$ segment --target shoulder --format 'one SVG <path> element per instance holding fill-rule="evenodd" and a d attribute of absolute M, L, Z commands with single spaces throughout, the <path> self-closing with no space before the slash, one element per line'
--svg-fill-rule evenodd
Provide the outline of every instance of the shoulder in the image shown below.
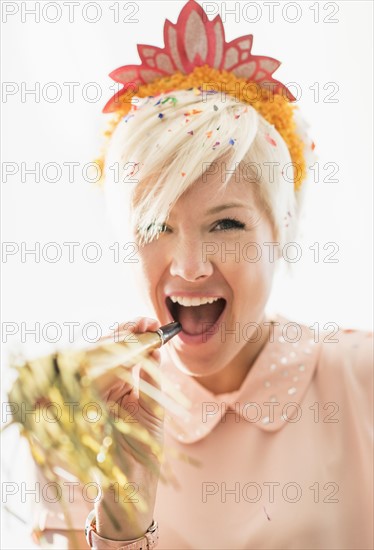
<path fill-rule="evenodd" d="M 350 379 L 354 379 L 361 385 L 365 386 L 371 384 L 373 379 L 373 334 L 371 331 L 359 330 L 344 327 L 331 331 L 323 331 L 321 334 L 321 346 L 319 360 L 319 367 L 322 371 L 327 369 L 340 378 L 345 377 Z"/>
<path fill-rule="evenodd" d="M 345 392 L 346 388 L 357 389 L 359 394 L 372 394 L 374 357 L 373 338 L 373 332 L 351 328 L 341 327 L 334 323 L 298 323 L 278 314 L 277 318 L 284 330 L 288 326 L 297 325 L 300 335 L 300 340 L 304 347 L 314 351 L 313 360 L 314 379 L 323 386 L 333 388 L 337 391 Z"/>
<path fill-rule="evenodd" d="M 316 391 L 325 401 L 334 402 L 339 406 L 341 417 L 347 421 L 342 424 L 346 430 L 348 425 L 354 425 L 357 434 L 363 430 L 367 433 L 371 433 L 372 427 L 373 401 L 373 335 L 370 331 L 340 328 L 332 338 L 322 334 L 318 361 L 316 371 Z"/>

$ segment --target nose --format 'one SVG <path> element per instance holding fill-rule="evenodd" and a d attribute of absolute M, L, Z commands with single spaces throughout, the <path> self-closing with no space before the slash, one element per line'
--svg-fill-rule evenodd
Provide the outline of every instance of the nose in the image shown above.
<path fill-rule="evenodd" d="M 190 239 L 179 239 L 172 251 L 172 257 L 170 265 L 170 274 L 173 276 L 178 276 L 188 281 L 193 282 L 199 279 L 207 278 L 212 275 L 214 269 L 212 263 L 203 255 L 203 244 L 201 240 L 188 238 Z"/>

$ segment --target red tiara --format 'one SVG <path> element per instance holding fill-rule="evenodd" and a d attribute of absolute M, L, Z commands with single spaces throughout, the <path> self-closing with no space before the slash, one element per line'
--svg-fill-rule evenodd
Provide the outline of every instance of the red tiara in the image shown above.
<path fill-rule="evenodd" d="M 114 113 L 115 117 L 106 133 L 109 138 L 116 126 L 127 112 L 137 110 L 131 101 L 134 96 L 141 98 L 153 97 L 179 90 L 193 90 L 197 94 L 203 94 L 206 85 L 211 93 L 222 92 L 254 107 L 264 119 L 279 132 L 288 148 L 294 168 L 294 188 L 298 190 L 306 176 L 306 156 L 314 147 L 305 130 L 305 125 L 300 116 L 296 117 L 295 98 L 287 87 L 271 76 L 281 64 L 277 59 L 252 54 L 253 35 L 246 35 L 226 43 L 222 19 L 218 14 L 211 22 L 201 6 L 194 0 L 188 0 L 180 13 L 176 25 L 165 19 L 164 28 L 164 49 L 150 45 L 138 44 L 138 50 L 142 63 L 138 65 L 126 65 L 118 68 L 109 74 L 112 79 L 123 86 L 105 105 L 103 112 Z M 277 147 L 276 140 L 272 138 L 268 142 Z M 170 97 L 174 105 L 178 102 L 175 97 Z M 103 157 L 97 160 L 103 168 Z M 157 114 L 162 119 L 163 113 Z"/>
<path fill-rule="evenodd" d="M 246 35 L 229 42 L 225 42 L 225 32 L 221 18 L 218 14 L 213 20 L 209 22 L 207 15 L 201 6 L 194 0 L 189 0 L 180 12 L 176 25 L 166 19 L 164 26 L 164 48 L 160 48 L 150 45 L 138 44 L 137 49 L 142 62 L 141 65 L 127 65 L 117 68 L 108 75 L 115 81 L 125 86 L 111 98 L 104 107 L 103 112 L 111 112 L 116 110 L 116 105 L 122 96 L 128 91 L 131 86 L 138 87 L 153 82 L 157 79 L 169 76 L 177 72 L 184 74 L 189 74 L 197 67 L 207 65 L 212 68 L 231 72 L 238 78 L 270 88 L 272 92 L 278 94 L 282 93 L 291 101 L 295 101 L 295 96 L 282 84 L 271 76 L 282 63 L 272 57 L 252 55 L 251 51 L 253 43 L 253 35 Z"/>

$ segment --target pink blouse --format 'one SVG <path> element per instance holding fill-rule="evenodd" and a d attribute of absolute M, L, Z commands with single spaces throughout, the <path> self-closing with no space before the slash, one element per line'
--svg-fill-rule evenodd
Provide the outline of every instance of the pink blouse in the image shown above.
<path fill-rule="evenodd" d="M 370 331 L 341 330 L 333 336 L 329 331 L 317 335 L 305 325 L 295 323 L 279 315 L 274 318 L 274 337 L 268 341 L 237 391 L 214 395 L 196 381 L 165 362 L 170 379 L 193 403 L 190 414 L 181 419 L 167 415 L 165 440 L 167 463 L 173 474 L 174 482 L 159 484 L 154 518 L 159 522 L 159 549 L 215 549 L 298 549 L 373 549 L 373 407 L 373 340 Z M 40 529 L 67 528 L 59 503 L 43 503 L 35 507 L 35 526 Z M 93 508 L 93 504 L 85 501 L 81 490 L 75 490 L 73 502 L 69 503 L 74 528 L 83 529 L 87 513 Z M 184 455 L 184 460 L 168 453 L 170 447 Z"/>

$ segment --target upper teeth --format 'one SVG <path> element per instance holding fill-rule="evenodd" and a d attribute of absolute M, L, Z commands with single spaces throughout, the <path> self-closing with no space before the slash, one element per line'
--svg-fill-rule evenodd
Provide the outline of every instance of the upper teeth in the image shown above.
<path fill-rule="evenodd" d="M 208 303 L 212 303 L 218 300 L 220 298 L 216 297 L 195 297 L 189 298 L 191 297 L 170 296 L 170 300 L 171 299 L 173 303 L 177 303 L 181 305 L 186 307 L 193 306 L 199 306 Z"/>

